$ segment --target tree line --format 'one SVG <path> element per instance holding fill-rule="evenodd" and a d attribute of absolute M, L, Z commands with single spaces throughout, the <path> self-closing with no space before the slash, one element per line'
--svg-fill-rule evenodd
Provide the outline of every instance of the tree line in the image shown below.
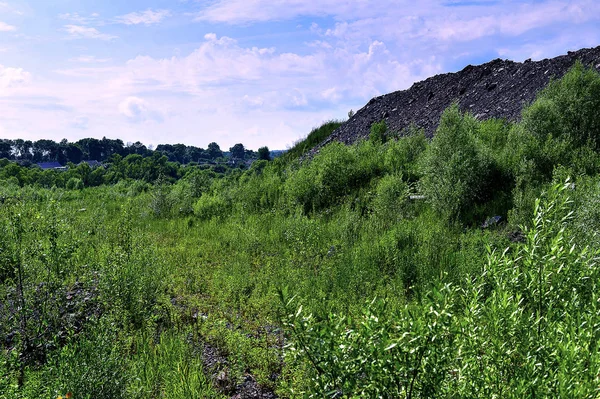
<path fill-rule="evenodd" d="M 227 156 L 235 160 L 260 159 L 270 160 L 270 152 L 268 147 L 262 147 L 256 152 L 245 148 L 243 144 L 239 143 L 230 148 L 228 153 L 223 152 L 217 142 L 211 142 L 206 149 L 182 144 L 159 144 L 154 151 L 140 142 L 125 144 L 121 139 L 110 139 L 103 137 L 102 139 L 88 138 L 81 139 L 75 142 L 69 142 L 66 138 L 58 142 L 52 140 L 42 139 L 35 141 L 19 139 L 12 140 L 8 139 L 0 139 L 0 158 L 27 163 L 57 162 L 63 165 L 70 163 L 78 164 L 85 160 L 93 160 L 101 162 L 109 161 L 114 154 L 124 158 L 130 155 L 138 155 L 142 157 L 150 157 L 156 152 L 167 157 L 168 161 L 186 164 L 194 162 L 199 163 L 210 163 Z"/>

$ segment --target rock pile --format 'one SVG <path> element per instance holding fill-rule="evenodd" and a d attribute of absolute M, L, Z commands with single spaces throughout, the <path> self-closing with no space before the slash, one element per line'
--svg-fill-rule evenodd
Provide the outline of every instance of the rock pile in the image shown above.
<path fill-rule="evenodd" d="M 535 62 L 528 60 L 522 63 L 498 59 L 479 66 L 468 66 L 459 72 L 438 75 L 417 83 L 407 90 L 398 91 L 374 98 L 338 129 L 312 152 L 332 141 L 339 141 L 350 144 L 369 136 L 371 124 L 385 120 L 389 131 L 401 132 L 413 124 L 425 130 L 426 134 L 430 137 L 435 133 L 442 112 L 454 102 L 458 102 L 460 109 L 469 112 L 479 119 L 502 118 L 514 121 L 519 119 L 523 106 L 532 103 L 538 92 L 546 86 L 552 78 L 560 78 L 579 60 L 585 65 L 600 71 L 600 47 L 584 49 L 554 58 Z"/>

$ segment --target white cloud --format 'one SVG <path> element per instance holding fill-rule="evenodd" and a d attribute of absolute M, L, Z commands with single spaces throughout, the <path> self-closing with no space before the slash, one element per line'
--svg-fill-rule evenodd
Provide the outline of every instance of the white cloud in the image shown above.
<path fill-rule="evenodd" d="M 109 58 L 98 58 L 95 56 L 85 55 L 83 55 L 78 57 L 69 59 L 69 61 L 73 62 L 86 63 L 105 63 L 111 61 L 111 59 Z"/>
<path fill-rule="evenodd" d="M 133 119 L 138 118 L 147 112 L 147 103 L 143 99 L 136 97 L 128 97 L 119 104 L 119 112 L 128 118 Z"/>
<path fill-rule="evenodd" d="M 160 122 L 162 121 L 162 117 L 158 111 L 152 107 L 150 105 L 146 100 L 135 96 L 130 96 L 123 100 L 118 107 L 119 113 L 127 118 L 131 122 L 140 122 L 151 121 Z"/>
<path fill-rule="evenodd" d="M 317 2 L 309 2 L 302 0 L 219 0 L 211 3 L 195 15 L 195 20 L 234 24 L 242 24 L 293 19 L 300 16 L 333 17 L 337 22 L 333 28 L 323 29 L 313 22 L 309 31 L 345 40 L 370 41 L 377 39 L 405 41 L 418 40 L 469 41 L 493 35 L 518 36 L 530 30 L 567 23 L 580 23 L 588 21 L 600 21 L 600 3 L 593 0 L 574 0 L 567 2 L 554 0 L 540 2 L 500 1 L 454 2 L 424 0 L 417 2 L 406 0 L 397 0 L 392 3 L 373 0 L 321 0 Z"/>
<path fill-rule="evenodd" d="M 93 13 L 88 16 L 83 16 L 78 13 L 65 13 L 59 15 L 59 18 L 65 20 L 73 22 L 79 25 L 92 25 L 90 24 L 98 25 L 102 25 L 104 24 L 100 17 L 99 13 Z"/>
<path fill-rule="evenodd" d="M 128 25 L 134 25 L 143 24 L 147 26 L 160 23 L 161 21 L 170 16 L 171 16 L 171 12 L 168 10 L 158 10 L 154 11 L 150 9 L 142 12 L 133 12 L 116 18 L 116 22 Z"/>
<path fill-rule="evenodd" d="M 110 132 L 126 141 L 142 140 L 145 144 L 177 141 L 203 146 L 216 140 L 224 149 L 240 141 L 252 149 L 266 144 L 273 148 L 284 148 L 324 120 L 345 116 L 350 108 L 356 109 L 372 96 L 407 86 L 415 80 L 439 68 L 434 60 L 412 61 L 406 64 L 398 62 L 382 41 L 374 41 L 364 48 L 306 47 L 311 52 L 304 54 L 280 51 L 270 47 L 245 46 L 231 38 L 208 33 L 197 49 L 181 56 L 162 58 L 139 56 L 121 65 L 106 66 L 92 64 L 58 71 L 58 78 L 36 83 L 25 94 L 40 97 L 58 97 L 54 102 L 62 104 L 67 112 L 45 114 L 47 125 L 37 124 L 39 118 L 31 117 L 33 111 L 25 109 L 17 97 L 4 104 L 0 100 L 0 112 L 17 115 L 20 121 L 6 127 L 22 133 L 25 125 L 34 135 L 36 130 L 63 137 L 102 136 Z M 95 58 L 89 56 L 74 60 L 91 61 Z M 71 85 L 74 76 L 80 84 Z"/>
<path fill-rule="evenodd" d="M 234 23 L 262 22 L 276 20 L 285 20 L 300 16 L 329 16 L 352 17 L 359 15 L 368 16 L 373 15 L 373 8 L 378 10 L 403 7 L 399 4 L 392 6 L 388 3 L 369 0 L 323 0 L 312 2 L 301 0 L 281 0 L 277 1 L 265 0 L 218 0 L 196 14 L 195 20 L 202 21 Z M 407 1 L 403 0 L 398 2 L 409 5 Z"/>
<path fill-rule="evenodd" d="M 5 2 L 0 2 L 0 11 L 1 9 L 3 13 L 11 13 L 17 15 L 23 15 L 23 12 L 15 8 L 9 4 Z"/>
<path fill-rule="evenodd" d="M 16 27 L 0 21 L 0 32 L 8 32 L 15 31 L 16 29 Z"/>
<path fill-rule="evenodd" d="M 498 35 L 517 36 L 532 30 L 562 23 L 580 23 L 592 20 L 600 20 L 600 3 L 584 0 L 566 3 L 553 1 L 539 4 L 531 4 L 525 3 L 516 7 L 516 12 L 513 8 L 503 7 L 497 14 L 491 13 L 481 16 L 474 16 L 465 18 L 458 15 L 449 15 L 444 19 L 439 16 L 428 23 L 426 36 L 430 35 L 434 38 L 450 41 L 470 41 L 481 37 Z"/>
<path fill-rule="evenodd" d="M 89 118 L 84 116 L 78 116 L 76 117 L 75 117 L 71 125 L 73 128 L 81 130 L 87 130 L 89 126 Z"/>
<path fill-rule="evenodd" d="M 29 83 L 31 79 L 30 73 L 25 71 L 21 68 L 15 68 L 5 67 L 0 64 L 0 95 L 6 89 L 15 87 L 23 85 Z"/>
<path fill-rule="evenodd" d="M 95 28 L 78 25 L 65 25 L 64 28 L 66 32 L 68 32 L 71 37 L 75 39 L 92 39 L 107 40 L 112 40 L 117 38 L 117 36 L 102 33 Z"/>

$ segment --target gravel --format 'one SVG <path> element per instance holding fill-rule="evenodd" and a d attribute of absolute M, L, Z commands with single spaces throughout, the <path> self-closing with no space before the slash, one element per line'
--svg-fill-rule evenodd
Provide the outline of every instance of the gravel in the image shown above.
<path fill-rule="evenodd" d="M 477 66 L 470 65 L 459 72 L 437 75 L 415 84 L 407 90 L 398 91 L 374 98 L 323 142 L 310 152 L 312 156 L 329 142 L 339 141 L 349 145 L 370 135 L 370 128 L 373 123 L 385 120 L 389 132 L 403 132 L 412 124 L 424 129 L 427 136 L 432 137 L 438 125 L 440 117 L 444 110 L 454 102 L 458 102 L 460 109 L 469 112 L 480 120 L 492 118 L 504 118 L 511 121 L 517 121 L 520 117 L 523 106 L 531 103 L 541 89 L 545 87 L 552 78 L 560 78 L 579 60 L 585 65 L 600 71 L 600 46 L 588 49 L 583 49 L 554 58 L 534 62 L 529 59 L 522 63 L 499 59 Z"/>

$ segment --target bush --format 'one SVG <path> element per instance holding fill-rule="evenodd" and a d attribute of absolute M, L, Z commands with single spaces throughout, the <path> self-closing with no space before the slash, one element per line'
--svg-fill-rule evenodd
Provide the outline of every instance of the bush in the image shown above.
<path fill-rule="evenodd" d="M 356 159 L 351 148 L 337 142 L 324 147 L 321 151 L 310 163 L 293 172 L 286 182 L 285 192 L 292 202 L 302 206 L 305 213 L 321 209 L 335 203 L 338 199 L 347 194 L 355 186 L 354 182 Z"/>
<path fill-rule="evenodd" d="M 220 194 L 216 193 L 211 195 L 210 194 L 204 195 L 198 200 L 194 206 L 194 213 L 200 220 L 207 220 L 224 216 L 228 214 L 231 208 L 231 204 Z"/>
<path fill-rule="evenodd" d="M 171 214 L 172 204 L 172 198 L 170 195 L 171 190 L 171 186 L 167 182 L 165 178 L 161 175 L 157 180 L 154 185 L 152 192 L 152 198 L 150 203 L 150 207 L 155 216 L 160 217 L 166 217 Z"/>
<path fill-rule="evenodd" d="M 470 114 L 463 115 L 456 104 L 449 108 L 443 113 L 438 130 L 432 142 L 424 155 L 422 167 L 423 178 L 420 185 L 429 202 L 438 214 L 448 220 L 461 220 L 478 201 L 483 194 L 486 177 L 490 172 L 491 162 L 482 153 L 475 140 L 478 128 L 478 123 Z"/>
<path fill-rule="evenodd" d="M 310 398 L 433 398 L 597 397 L 599 379 L 600 353 L 597 349 L 600 269 L 596 266 L 596 254 L 574 242 L 568 228 L 571 217 L 570 182 L 554 184 L 535 204 L 534 214 L 523 245 L 501 252 L 490 250 L 482 273 L 476 274 L 459 286 L 437 282 L 431 289 L 408 304 L 395 305 L 392 299 L 375 299 L 352 314 L 333 312 L 320 318 L 298 306 L 295 298 L 289 299 L 286 290 L 280 290 L 281 319 L 291 338 L 284 354 L 289 366 L 304 378 L 292 382 L 290 392 Z"/>
<path fill-rule="evenodd" d="M 420 178 L 420 174 L 418 166 L 418 161 L 427 148 L 428 142 L 423 130 L 412 127 L 408 129 L 405 135 L 395 140 L 388 142 L 385 150 L 384 159 L 384 168 L 389 173 L 402 173 L 408 181 L 415 182 Z"/>
<path fill-rule="evenodd" d="M 69 190 L 82 190 L 84 185 L 82 180 L 78 178 L 72 177 L 67 181 L 66 188 Z"/>
<path fill-rule="evenodd" d="M 411 191 L 410 185 L 403 180 L 402 174 L 390 174 L 383 177 L 378 183 L 375 190 L 375 197 L 373 200 L 373 210 L 377 216 L 392 223 L 406 215 L 406 211 L 409 203 L 409 198 Z"/>
<path fill-rule="evenodd" d="M 384 120 L 371 125 L 370 134 L 369 138 L 372 142 L 381 144 L 384 143 L 387 139 L 386 135 L 387 131 L 387 126 Z"/>
<path fill-rule="evenodd" d="M 535 166 L 533 172 L 538 183 L 550 181 L 555 167 L 561 165 L 574 167 L 574 173 L 596 173 L 600 170 L 597 151 L 600 147 L 600 118 L 598 111 L 600 103 L 600 75 L 594 69 L 586 69 L 578 62 L 562 79 L 551 82 L 538 96 L 534 103 L 524 109 L 521 124 L 511 135 L 513 158 L 513 169 L 519 169 L 519 162 L 523 159 L 531 160 Z"/>
<path fill-rule="evenodd" d="M 544 141 L 549 136 L 561 140 L 567 140 L 576 147 L 591 145 L 593 149 L 598 149 L 600 145 L 600 116 L 598 112 L 600 108 L 600 74 L 592 68 L 586 68 L 578 61 L 573 68 L 565 74 L 562 79 L 550 82 L 546 88 L 542 90 L 533 104 L 524 110 L 522 122 L 526 130 L 540 141 Z"/>
<path fill-rule="evenodd" d="M 101 399 L 112 399 L 125 398 L 128 376 L 126 370 L 126 362 L 123 349 L 118 341 L 115 327 L 106 322 L 101 322 L 93 332 L 70 343 L 60 350 L 56 358 L 56 379 L 52 382 L 56 389 L 58 394 L 65 394 L 70 391 L 74 398 Z"/>
<path fill-rule="evenodd" d="M 283 155 L 284 159 L 290 161 L 300 157 L 316 146 L 320 144 L 336 130 L 342 125 L 342 121 L 331 120 L 312 130 L 305 139 L 301 140 L 298 142 Z"/>

